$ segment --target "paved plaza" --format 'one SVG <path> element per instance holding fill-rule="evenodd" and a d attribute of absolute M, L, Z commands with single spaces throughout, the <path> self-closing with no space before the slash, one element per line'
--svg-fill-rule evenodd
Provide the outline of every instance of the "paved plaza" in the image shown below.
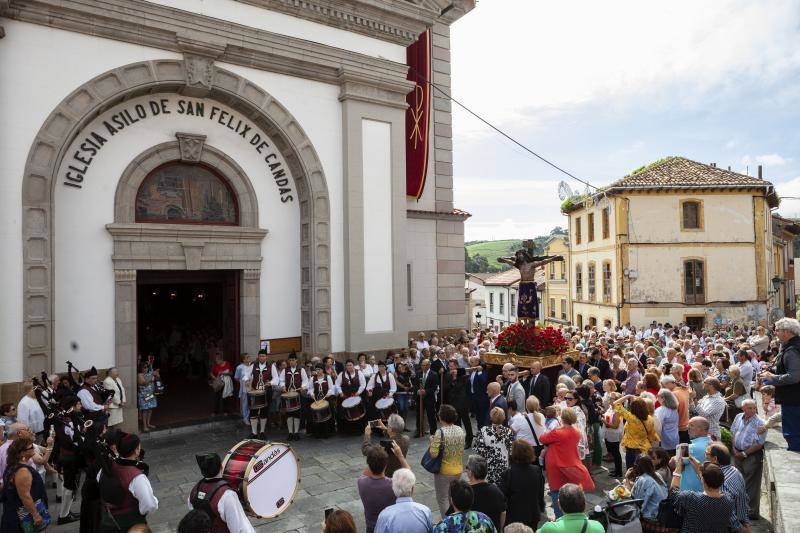
<path fill-rule="evenodd" d="M 332 507 L 348 510 L 354 517 L 359 531 L 365 531 L 363 512 L 355 481 L 365 468 L 365 461 L 360 451 L 362 436 L 336 436 L 326 440 L 306 438 L 294 443 L 293 448 L 300 458 L 302 477 L 295 501 L 288 510 L 275 519 L 252 521 L 258 532 L 278 533 L 289 532 L 319 532 L 325 508 Z M 159 509 L 148 517 L 149 526 L 156 533 L 176 531 L 178 523 L 188 510 L 186 502 L 190 491 L 200 476 L 194 457 L 197 452 L 216 451 L 223 457 L 234 444 L 248 437 L 249 429 L 240 422 L 227 420 L 190 427 L 160 431 L 142 436 L 147 462 L 150 466 L 150 480 L 159 502 Z M 414 499 L 430 507 L 435 521 L 440 518 L 433 487 L 433 476 L 424 470 L 419 464 L 428 442 L 428 438 L 418 439 L 411 438 L 408 460 L 418 479 Z M 603 501 L 599 490 L 611 488 L 611 480 L 604 470 L 594 477 L 598 490 L 587 495 L 587 508 Z M 49 529 L 59 533 L 78 532 L 78 522 L 63 526 L 55 526 Z M 285 443 L 286 433 L 273 431 L 267 439 Z M 769 531 L 768 524 L 763 519 L 751 530 L 756 533 Z M 552 517 L 549 498 L 545 496 L 548 516 Z M 55 491 L 50 489 L 50 502 L 55 502 Z M 79 509 L 79 502 L 72 507 L 76 513 Z"/>

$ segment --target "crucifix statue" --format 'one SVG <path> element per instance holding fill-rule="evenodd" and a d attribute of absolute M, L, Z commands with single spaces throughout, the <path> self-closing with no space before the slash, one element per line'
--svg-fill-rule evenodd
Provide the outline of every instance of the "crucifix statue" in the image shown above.
<path fill-rule="evenodd" d="M 499 257 L 498 262 L 512 265 L 520 271 L 521 278 L 519 288 L 517 311 L 517 318 L 523 320 L 535 320 L 539 318 L 538 307 L 538 301 L 535 278 L 535 271 L 539 267 L 555 261 L 565 261 L 562 256 L 534 256 L 535 244 L 533 240 L 526 240 L 522 242 L 523 248 L 517 250 L 513 256 Z"/>

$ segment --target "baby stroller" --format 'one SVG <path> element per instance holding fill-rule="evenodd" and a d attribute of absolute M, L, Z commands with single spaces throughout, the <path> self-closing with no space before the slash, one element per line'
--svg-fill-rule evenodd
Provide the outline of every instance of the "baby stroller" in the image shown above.
<path fill-rule="evenodd" d="M 589 518 L 600 522 L 608 533 L 642 533 L 642 529 L 640 519 L 643 500 L 639 499 L 626 499 L 618 501 L 609 501 L 605 506 L 597 505 L 589 514 Z"/>

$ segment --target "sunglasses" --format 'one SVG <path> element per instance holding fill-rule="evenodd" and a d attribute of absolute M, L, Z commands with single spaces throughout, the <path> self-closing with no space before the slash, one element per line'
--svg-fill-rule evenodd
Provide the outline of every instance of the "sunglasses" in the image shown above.
<path fill-rule="evenodd" d="M 574 400 L 575 400 L 575 397 L 565 397 L 565 400 L 569 401 Z"/>

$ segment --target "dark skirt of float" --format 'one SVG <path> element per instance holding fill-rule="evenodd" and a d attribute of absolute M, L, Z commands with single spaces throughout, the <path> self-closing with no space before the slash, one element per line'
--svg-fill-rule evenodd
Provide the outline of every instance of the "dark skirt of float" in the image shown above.
<path fill-rule="evenodd" d="M 538 306 L 537 286 L 535 282 L 521 282 L 519 286 L 517 313 L 517 318 L 534 319 L 538 319 Z"/>

